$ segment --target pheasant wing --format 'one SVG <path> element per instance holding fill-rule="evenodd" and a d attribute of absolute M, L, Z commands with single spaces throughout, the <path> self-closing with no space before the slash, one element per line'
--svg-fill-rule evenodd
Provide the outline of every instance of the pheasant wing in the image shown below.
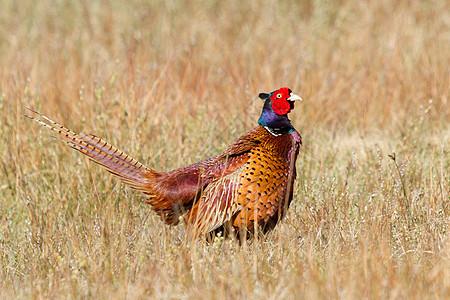
<path fill-rule="evenodd" d="M 245 167 L 241 166 L 235 172 L 219 178 L 210 183 L 205 189 L 187 216 L 188 222 L 193 224 L 193 227 L 196 235 L 202 235 L 214 230 L 230 220 L 241 208 L 237 200 L 240 181 L 240 175 Z"/>

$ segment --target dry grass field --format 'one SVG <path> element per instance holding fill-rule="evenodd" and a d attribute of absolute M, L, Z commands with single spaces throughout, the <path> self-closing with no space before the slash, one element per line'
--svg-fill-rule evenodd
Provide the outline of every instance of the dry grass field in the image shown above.
<path fill-rule="evenodd" d="M 450 8 L 447 1 L 322 1 L 126 1 L 2 0 L 0 10 L 0 298 L 66 298 L 255 299 L 450 299 L 450 201 L 449 197 L 450 143 Z M 285 85 L 305 99 L 289 116 L 305 142 L 296 165 L 299 171 L 293 201 L 286 218 L 267 236 L 240 246 L 236 241 L 218 238 L 211 244 L 187 238 L 184 226 L 165 226 L 140 196 L 99 167 L 53 138 L 51 133 L 23 116 L 31 107 L 76 131 L 96 134 L 156 170 L 168 170 L 218 154 L 245 132 L 255 126 L 263 104 L 257 97 L 259 92 L 268 92 Z"/>

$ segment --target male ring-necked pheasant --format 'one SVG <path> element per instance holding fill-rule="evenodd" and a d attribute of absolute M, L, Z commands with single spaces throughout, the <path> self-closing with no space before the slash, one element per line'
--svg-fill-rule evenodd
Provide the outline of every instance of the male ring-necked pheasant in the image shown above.
<path fill-rule="evenodd" d="M 295 163 L 301 143 L 301 136 L 293 127 L 287 115 L 294 107 L 294 101 L 302 99 L 285 86 L 273 92 L 259 94 L 259 98 L 266 100 L 257 127 L 243 135 L 220 155 L 168 172 L 159 172 L 152 170 L 96 136 L 77 134 L 41 114 L 42 120 L 27 116 L 53 131 L 70 146 L 84 154 L 94 161 L 103 166 L 133 188 L 143 192 L 152 208 L 167 224 L 175 225 L 184 220 L 197 236 L 222 231 L 248 237 L 257 231 L 264 233 L 273 228 L 285 213 L 293 197 L 293 185 L 296 175 Z"/>

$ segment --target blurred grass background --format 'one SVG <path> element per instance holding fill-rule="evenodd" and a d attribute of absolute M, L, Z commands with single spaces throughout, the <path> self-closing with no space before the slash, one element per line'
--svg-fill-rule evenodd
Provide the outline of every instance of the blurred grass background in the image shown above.
<path fill-rule="evenodd" d="M 450 12 L 447 1 L 239 1 L 55 1 L 3 0 L 0 11 L 0 265 L 0 298 L 132 298 L 148 296 L 159 298 L 385 298 L 416 299 L 450 297 L 449 176 Z M 265 238 L 240 247 L 236 242 L 218 239 L 210 246 L 201 241 L 188 241 L 183 226 L 166 227 L 142 201 L 141 195 L 123 186 L 112 176 L 51 137 L 50 133 L 22 117 L 30 106 L 78 132 L 95 133 L 154 169 L 168 170 L 220 153 L 225 147 L 255 125 L 262 106 L 257 93 L 270 91 L 286 85 L 305 99 L 289 116 L 305 142 L 296 165 L 299 171 L 293 203 L 285 220 Z"/>

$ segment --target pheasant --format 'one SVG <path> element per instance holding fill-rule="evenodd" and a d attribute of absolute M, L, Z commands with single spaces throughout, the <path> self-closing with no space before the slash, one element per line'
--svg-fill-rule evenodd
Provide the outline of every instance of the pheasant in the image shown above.
<path fill-rule="evenodd" d="M 246 133 L 219 155 L 181 168 L 165 172 L 159 172 L 147 167 L 118 149 L 94 135 L 77 134 L 36 111 L 30 110 L 41 118 L 26 116 L 54 132 L 71 147 L 86 155 L 92 160 L 102 166 L 132 188 L 144 192 L 147 202 L 166 224 L 176 225 L 183 220 L 196 237 L 212 235 L 221 232 L 226 235 L 232 235 L 249 238 L 258 232 L 265 233 L 274 228 L 277 223 L 285 214 L 293 197 L 293 184 L 296 177 L 296 169 L 295 164 L 302 141 L 300 134 L 295 130 L 287 116 L 294 107 L 294 101 L 303 100 L 288 88 L 284 87 L 270 93 L 260 93 L 259 98 L 265 100 L 261 115 L 255 128 Z"/>

